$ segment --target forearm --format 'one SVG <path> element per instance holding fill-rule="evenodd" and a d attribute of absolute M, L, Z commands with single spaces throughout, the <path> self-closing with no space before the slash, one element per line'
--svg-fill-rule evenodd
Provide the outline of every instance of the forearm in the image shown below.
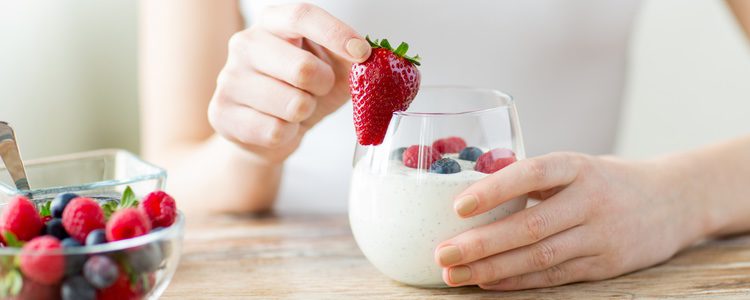
<path fill-rule="evenodd" d="M 270 164 L 241 149 L 236 145 L 216 135 L 204 141 L 194 144 L 184 144 L 174 145 L 162 151 L 151 151 L 150 159 L 169 169 L 168 189 L 180 202 L 180 207 L 189 214 L 199 214 L 229 212 L 234 213 L 247 213 L 267 211 L 272 207 L 278 191 L 282 169 L 281 164 Z"/>
<path fill-rule="evenodd" d="M 696 209 L 705 217 L 701 220 L 694 220 L 702 223 L 703 236 L 707 237 L 750 232 L 750 135 L 740 138 L 665 157 L 666 169 L 670 169 L 674 179 L 670 185 L 665 186 L 666 189 L 672 189 L 687 203 L 695 203 Z"/>

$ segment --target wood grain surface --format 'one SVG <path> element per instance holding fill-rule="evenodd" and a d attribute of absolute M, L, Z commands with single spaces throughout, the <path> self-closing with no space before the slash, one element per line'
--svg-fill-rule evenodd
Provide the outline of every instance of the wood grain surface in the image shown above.
<path fill-rule="evenodd" d="M 403 285 L 388 279 L 369 264 L 355 244 L 345 215 L 284 215 L 259 217 L 221 217 L 188 221 L 182 258 L 178 271 L 162 298 L 167 299 L 274 299 L 283 298 L 328 299 L 370 298 L 377 299 L 412 298 L 457 298 L 464 299 L 483 298 L 522 299 L 644 299 L 671 298 L 750 299 L 750 235 L 707 242 L 681 252 L 668 262 L 654 267 L 605 281 L 573 284 L 559 287 L 515 292 L 487 292 L 475 287 L 442 289 L 422 289 Z"/>

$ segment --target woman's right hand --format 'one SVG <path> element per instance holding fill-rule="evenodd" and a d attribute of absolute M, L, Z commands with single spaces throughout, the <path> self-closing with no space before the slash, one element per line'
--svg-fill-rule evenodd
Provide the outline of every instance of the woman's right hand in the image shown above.
<path fill-rule="evenodd" d="M 229 42 L 228 60 L 217 78 L 217 86 L 208 109 L 209 120 L 214 129 L 222 136 L 270 163 L 282 162 L 297 148 L 305 132 L 327 115 L 335 111 L 349 99 L 347 76 L 352 63 L 361 62 L 368 58 L 371 50 L 369 44 L 350 27 L 319 7 L 305 3 L 269 7 L 261 15 L 255 25 L 233 35 Z"/>

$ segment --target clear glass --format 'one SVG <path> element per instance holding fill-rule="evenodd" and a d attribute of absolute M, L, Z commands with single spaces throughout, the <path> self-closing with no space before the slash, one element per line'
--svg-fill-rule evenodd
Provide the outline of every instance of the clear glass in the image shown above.
<path fill-rule="evenodd" d="M 397 149 L 414 145 L 431 146 L 436 140 L 448 137 L 461 137 L 467 144 L 485 151 L 496 149 L 504 153 L 515 153 L 515 161 L 526 158 L 516 109 L 511 96 L 494 90 L 444 86 L 422 88 L 407 111 L 394 113 L 383 143 L 376 146 L 356 146 L 349 202 L 349 217 L 352 230 L 358 245 L 370 262 L 383 273 L 393 279 L 406 284 L 425 287 L 445 287 L 442 277 L 442 269 L 434 262 L 435 247 L 441 242 L 475 227 L 494 222 L 526 207 L 526 196 L 511 200 L 486 213 L 466 219 L 459 218 L 454 211 L 453 203 L 456 196 L 472 184 L 488 175 L 474 169 L 476 164 L 469 159 L 459 159 L 456 153 L 440 154 L 442 158 L 451 158 L 461 166 L 460 173 L 444 174 L 429 171 L 430 150 L 421 147 L 417 153 L 415 168 L 407 167 Z"/>
<path fill-rule="evenodd" d="M 60 192 L 71 192 L 103 201 L 119 198 L 126 187 L 130 186 L 139 199 L 150 192 L 165 188 L 166 172 L 162 169 L 144 161 L 129 152 L 121 150 L 99 150 L 25 162 L 31 191 L 17 190 L 4 167 L 0 169 L 0 211 L 13 196 L 28 195 L 38 205 L 51 199 Z M 67 277 L 79 275 L 81 265 L 90 257 L 97 255 L 106 255 L 116 260 L 123 270 L 123 266 L 128 266 L 129 272 L 135 280 L 132 293 L 128 299 L 157 299 L 164 292 L 176 270 L 180 258 L 184 227 L 184 215 L 178 211 L 178 217 L 172 226 L 135 238 L 92 246 L 67 248 L 62 251 L 52 252 L 48 251 L 36 253 L 8 247 L 0 248 L 0 279 L 8 278 L 10 273 L 23 274 L 13 262 L 25 255 L 60 257 L 64 258 Z M 0 283 L 0 299 L 60 299 L 60 285 L 43 285 L 23 277 L 19 294 L 13 297 Z M 115 297 L 129 297 L 126 295 L 119 295 Z M 137 263 L 140 267 L 134 268 Z"/>

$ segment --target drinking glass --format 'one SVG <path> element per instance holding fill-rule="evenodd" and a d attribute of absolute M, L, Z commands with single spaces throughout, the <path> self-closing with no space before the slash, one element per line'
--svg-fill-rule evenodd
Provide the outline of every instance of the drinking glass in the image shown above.
<path fill-rule="evenodd" d="M 445 287 L 442 277 L 442 269 L 434 260 L 434 250 L 439 243 L 475 227 L 491 223 L 526 207 L 526 197 L 522 196 L 506 202 L 488 212 L 469 218 L 459 218 L 453 207 L 454 198 L 468 187 L 491 173 L 487 166 L 495 162 L 502 164 L 503 159 L 510 162 L 525 158 L 522 136 L 517 113 L 512 97 L 504 93 L 489 89 L 443 86 L 422 88 L 408 110 L 394 113 L 383 142 L 376 146 L 356 146 L 355 151 L 349 201 L 349 217 L 352 231 L 359 247 L 370 262 L 388 277 L 406 284 L 425 287 Z M 448 149 L 435 141 L 449 137 L 460 138 L 469 146 L 486 154 L 478 160 L 483 166 L 478 172 L 470 150 Z M 449 158 L 458 164 L 450 163 L 453 168 L 460 166 L 460 172 L 446 174 L 433 164 L 437 152 L 438 158 Z M 403 148 L 416 145 L 410 151 Z M 407 161 L 412 167 L 405 166 Z"/>

